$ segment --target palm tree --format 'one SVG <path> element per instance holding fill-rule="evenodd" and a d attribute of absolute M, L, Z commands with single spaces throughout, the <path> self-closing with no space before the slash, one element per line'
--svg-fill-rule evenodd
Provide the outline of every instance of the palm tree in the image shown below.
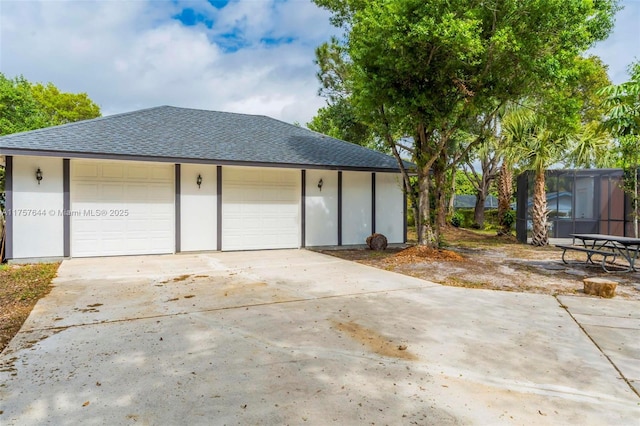
<path fill-rule="evenodd" d="M 524 140 L 528 137 L 528 130 L 530 126 L 531 116 L 531 111 L 527 108 L 522 107 L 509 104 L 504 109 L 500 115 L 500 134 L 497 147 L 501 160 L 500 170 L 498 176 L 498 219 L 501 226 L 497 233 L 499 235 L 509 235 L 511 231 L 511 223 L 505 220 L 507 213 L 511 208 L 511 202 L 513 195 L 513 173 L 514 166 L 519 160 L 520 149 L 517 147 L 524 144 Z"/>
<path fill-rule="evenodd" d="M 519 163 L 524 167 L 534 171 L 534 187 L 532 217 L 533 227 L 531 244 L 535 246 L 548 246 L 548 225 L 547 221 L 548 213 L 546 195 L 546 185 L 545 172 L 553 164 L 558 161 L 567 146 L 567 136 L 551 130 L 546 124 L 545 118 L 526 107 L 520 107 L 507 112 L 502 122 L 502 127 L 506 144 L 505 149 L 505 160 L 513 164 Z"/>
<path fill-rule="evenodd" d="M 607 109 L 606 116 L 602 126 L 610 131 L 612 135 L 618 139 L 619 147 L 619 163 L 627 172 L 630 182 L 626 182 L 626 191 L 631 196 L 633 207 L 633 221 L 635 238 L 639 233 L 640 185 L 638 178 L 638 170 L 640 166 L 640 60 L 628 67 L 631 77 L 630 81 L 617 85 L 612 85 L 604 88 L 599 92 L 606 97 L 604 105 Z"/>
<path fill-rule="evenodd" d="M 579 133 L 574 136 L 570 141 L 569 154 L 567 158 L 568 162 L 577 168 L 588 168 L 592 167 L 605 168 L 615 166 L 615 147 L 612 138 L 607 132 L 602 129 L 601 123 L 593 121 L 584 125 Z"/>

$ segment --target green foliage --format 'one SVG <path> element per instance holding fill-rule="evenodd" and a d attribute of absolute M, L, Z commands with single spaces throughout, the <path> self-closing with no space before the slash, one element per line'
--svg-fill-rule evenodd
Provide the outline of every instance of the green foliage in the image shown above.
<path fill-rule="evenodd" d="M 608 129 L 618 140 L 618 155 L 617 164 L 625 170 L 624 183 L 625 190 L 630 197 L 633 205 L 634 230 L 635 236 L 639 235 L 640 199 L 640 186 L 638 174 L 638 169 L 640 165 L 640 61 L 632 64 L 629 68 L 631 80 L 616 86 L 608 86 L 600 92 L 607 97 L 604 105 L 607 109 L 607 114 L 603 124 L 604 128 Z"/>
<path fill-rule="evenodd" d="M 311 122 L 307 123 L 307 127 L 312 130 L 335 138 L 371 148 L 379 148 L 376 144 L 371 129 L 359 120 L 351 103 L 345 98 L 338 98 L 335 102 L 324 107 L 318 110 L 317 114 L 313 118 Z"/>
<path fill-rule="evenodd" d="M 50 82 L 45 86 L 39 83 L 33 85 L 21 76 L 10 79 L 0 72 L 0 135 L 4 135 L 87 119 L 100 117 L 100 108 L 84 93 L 76 94 L 61 92 Z"/>
<path fill-rule="evenodd" d="M 509 210 L 505 212 L 502 221 L 502 223 L 498 224 L 508 229 L 511 229 L 513 225 L 516 221 L 516 213 L 514 210 L 510 209 Z"/>
<path fill-rule="evenodd" d="M 419 242 L 427 244 L 437 243 L 439 225 L 443 217 L 443 194 L 447 193 L 445 173 L 459 162 L 469 149 L 483 140 L 482 134 L 471 140 L 461 140 L 454 136 L 478 116 L 484 124 L 494 118 L 501 104 L 540 94 L 545 100 L 544 120 L 537 120 L 536 138 L 542 145 L 531 148 L 550 158 L 552 153 L 543 145 L 551 143 L 553 149 L 562 138 L 561 129 L 575 130 L 579 121 L 575 117 L 582 104 L 575 97 L 550 95 L 565 91 L 576 75 L 576 58 L 596 41 L 606 38 L 612 27 L 618 1 L 544 0 L 523 2 L 496 0 L 478 2 L 465 0 L 313 0 L 333 12 L 333 23 L 345 29 L 345 41 L 333 40 L 344 47 L 339 51 L 340 64 L 348 63 L 348 72 L 337 72 L 345 78 L 340 87 L 348 93 L 358 115 L 381 135 L 390 128 L 390 133 L 413 137 L 412 161 L 417 164 L 420 191 L 419 212 Z M 430 192 L 436 193 L 435 214 L 430 210 Z"/>
<path fill-rule="evenodd" d="M 47 118 L 49 125 L 55 125 L 64 124 L 99 117 L 100 115 L 100 108 L 90 99 L 86 93 L 77 93 L 79 94 L 61 92 L 51 82 L 44 86 L 39 83 L 32 85 L 31 89 L 33 96 L 37 102 Z"/>
<path fill-rule="evenodd" d="M 465 173 L 461 171 L 457 171 L 455 174 L 455 195 L 476 195 L 477 191 L 473 184 Z"/>
<path fill-rule="evenodd" d="M 454 212 L 451 218 L 451 225 L 455 227 L 459 227 L 461 226 L 464 219 L 464 216 L 459 211 L 455 211 L 457 212 Z"/>
<path fill-rule="evenodd" d="M 617 85 L 611 85 L 602 89 L 600 93 L 606 97 L 603 105 L 607 109 L 607 114 L 603 124 L 609 130 L 616 136 L 621 136 L 640 135 L 640 60 L 629 67 L 631 77 L 630 81 Z"/>
<path fill-rule="evenodd" d="M 465 208 L 461 208 L 456 210 L 452 216 L 452 226 L 453 224 L 453 218 L 457 217 L 456 221 L 460 223 L 459 227 L 473 229 L 495 229 L 499 226 L 499 222 L 497 216 L 497 210 L 485 210 L 485 222 L 483 227 L 479 227 L 475 222 L 474 213 L 474 209 Z"/>
<path fill-rule="evenodd" d="M 0 135 L 5 135 L 45 127 L 48 125 L 45 115 L 33 95 L 31 88 L 31 84 L 22 76 L 11 79 L 6 78 L 4 74 L 0 73 Z"/>

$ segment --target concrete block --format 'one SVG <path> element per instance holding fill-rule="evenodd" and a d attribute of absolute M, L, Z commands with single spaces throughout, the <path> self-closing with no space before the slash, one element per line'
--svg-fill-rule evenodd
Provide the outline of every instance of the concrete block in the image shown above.
<path fill-rule="evenodd" d="M 594 295 L 605 298 L 612 298 L 615 294 L 615 290 L 617 286 L 617 282 L 604 278 L 586 278 L 583 280 L 584 286 L 584 294 Z"/>

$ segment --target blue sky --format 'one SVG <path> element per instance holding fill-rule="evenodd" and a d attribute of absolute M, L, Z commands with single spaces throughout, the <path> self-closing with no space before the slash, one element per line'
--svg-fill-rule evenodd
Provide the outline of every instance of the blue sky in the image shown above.
<path fill-rule="evenodd" d="M 317 94 L 316 68 L 313 62 L 315 47 L 339 32 L 329 24 L 329 14 L 307 0 L 177 0 L 27 1 L 1 0 L 0 5 L 0 71 L 9 76 L 22 75 L 32 82 L 51 82 L 64 91 L 85 92 L 98 103 L 106 115 L 160 105 L 168 105 L 267 115 L 289 122 L 307 123 L 325 102 Z M 618 14 L 615 30 L 611 37 L 593 48 L 592 53 L 599 55 L 609 66 L 609 75 L 616 84 L 627 80 L 626 68 L 635 58 L 640 60 L 640 0 L 622 1 L 625 9 Z"/>

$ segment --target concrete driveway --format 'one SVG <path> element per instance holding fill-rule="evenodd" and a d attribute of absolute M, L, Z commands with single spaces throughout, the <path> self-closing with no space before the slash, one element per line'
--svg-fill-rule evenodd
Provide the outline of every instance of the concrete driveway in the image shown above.
<path fill-rule="evenodd" d="M 0 425 L 150 424 L 435 424 L 594 424 L 639 425 L 640 398 L 633 386 L 640 384 L 640 304 L 634 302 L 477 290 L 447 287 L 302 250 L 225 253 L 67 260 L 62 264 L 52 292 L 38 303 L 23 328 L 0 356 Z"/>

